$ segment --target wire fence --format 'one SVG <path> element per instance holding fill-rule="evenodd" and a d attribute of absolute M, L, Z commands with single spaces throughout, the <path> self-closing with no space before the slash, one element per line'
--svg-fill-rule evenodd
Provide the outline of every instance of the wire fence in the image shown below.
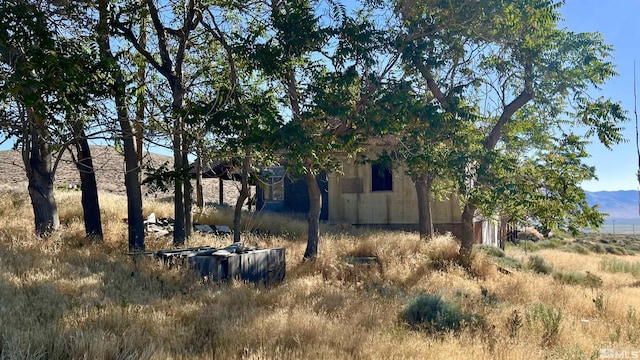
<path fill-rule="evenodd" d="M 636 224 L 622 223 L 617 223 L 614 221 L 609 221 L 602 226 L 599 230 L 600 233 L 610 234 L 631 235 L 640 235 L 640 223 Z"/>

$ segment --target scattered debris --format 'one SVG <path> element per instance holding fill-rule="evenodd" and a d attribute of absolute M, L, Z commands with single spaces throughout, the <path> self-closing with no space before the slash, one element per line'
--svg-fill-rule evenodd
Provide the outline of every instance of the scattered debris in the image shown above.
<path fill-rule="evenodd" d="M 144 221 L 145 231 L 158 237 L 166 236 L 174 231 L 175 218 L 157 218 L 155 213 L 151 213 Z M 194 224 L 194 229 L 203 233 L 222 235 L 232 234 L 232 231 L 229 226 L 225 225 Z"/>
<path fill-rule="evenodd" d="M 382 263 L 377 256 L 345 256 L 345 260 L 348 264 L 355 265 L 361 265 L 371 269 L 374 265 L 379 269 L 382 274 L 383 270 L 383 266 Z"/>
<path fill-rule="evenodd" d="M 198 224 L 194 224 L 194 229 L 201 232 L 206 233 L 210 233 L 220 235 L 225 235 L 232 234 L 232 231 L 229 226 L 225 225 L 212 225 Z"/>
<path fill-rule="evenodd" d="M 238 280 L 264 284 L 274 284 L 281 283 L 284 279 L 286 271 L 285 248 L 260 249 L 255 247 L 246 247 L 238 242 L 224 248 L 215 248 L 206 246 L 193 248 L 164 250 L 152 252 L 144 252 L 130 253 L 130 255 L 140 255 L 153 256 L 163 260 L 168 266 L 183 265 L 192 266 L 203 278 L 215 281 L 221 281 Z"/>

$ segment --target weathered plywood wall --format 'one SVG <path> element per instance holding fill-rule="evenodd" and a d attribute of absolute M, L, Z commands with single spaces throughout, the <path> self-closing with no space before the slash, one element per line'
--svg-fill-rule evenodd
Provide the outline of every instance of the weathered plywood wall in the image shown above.
<path fill-rule="evenodd" d="M 393 178 L 393 186 L 391 191 L 372 191 L 372 176 L 371 163 L 356 163 L 352 161 L 343 162 L 342 174 L 332 172 L 328 177 L 328 185 L 329 221 L 335 223 L 346 223 L 360 225 L 387 225 L 416 224 L 418 220 L 418 214 L 417 197 L 415 187 L 409 176 L 404 173 L 404 169 L 396 169 L 392 170 Z M 461 207 L 457 197 L 453 196 L 445 201 L 436 201 L 432 203 L 433 223 L 450 224 L 460 222 Z"/>

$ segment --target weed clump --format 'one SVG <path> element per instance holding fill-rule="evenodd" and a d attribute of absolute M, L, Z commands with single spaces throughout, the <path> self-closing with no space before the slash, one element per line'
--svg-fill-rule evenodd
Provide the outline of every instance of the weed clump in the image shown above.
<path fill-rule="evenodd" d="M 578 272 L 572 271 L 566 272 L 558 270 L 553 272 L 553 276 L 554 280 L 564 284 L 575 285 L 579 285 L 590 288 L 598 288 L 602 286 L 602 279 L 598 276 L 592 273 L 588 272 L 585 274 Z"/>
<path fill-rule="evenodd" d="M 509 268 L 519 270 L 523 268 L 523 265 L 519 260 L 512 257 L 505 256 L 504 258 L 494 258 L 494 259 L 497 265 L 503 268 Z"/>
<path fill-rule="evenodd" d="M 475 246 L 476 249 L 481 251 L 492 257 L 497 258 L 504 258 L 505 256 L 505 252 L 501 249 L 495 246 L 487 245 L 479 245 Z"/>
<path fill-rule="evenodd" d="M 544 346 L 555 346 L 558 342 L 561 329 L 562 314 L 562 310 L 558 308 L 548 306 L 542 303 L 538 303 L 529 307 L 526 312 L 525 315 L 527 323 L 530 327 L 542 326 L 541 345 Z"/>
<path fill-rule="evenodd" d="M 613 273 L 627 273 L 631 274 L 636 277 L 640 276 L 640 262 L 629 262 L 621 260 L 610 258 L 606 258 L 601 261 L 599 268 L 601 270 Z"/>
<path fill-rule="evenodd" d="M 458 331 L 466 324 L 470 324 L 474 322 L 474 317 L 470 314 L 463 313 L 459 307 L 445 301 L 439 296 L 428 294 L 420 294 L 412 299 L 400 315 L 401 319 L 414 330 L 421 330 L 430 333 L 437 333 L 451 331 Z"/>
<path fill-rule="evenodd" d="M 541 256 L 535 255 L 531 255 L 530 257 L 529 255 L 529 260 L 528 267 L 532 270 L 537 273 L 544 274 L 551 274 L 553 271 L 553 266 L 547 263 Z"/>
<path fill-rule="evenodd" d="M 509 334 L 509 337 L 513 339 L 513 338 L 517 337 L 519 331 L 523 324 L 523 320 L 518 310 L 514 310 L 511 314 L 507 320 L 507 322 L 506 327 Z"/>
<path fill-rule="evenodd" d="M 457 261 L 459 256 L 459 245 L 452 237 L 441 237 L 433 240 L 428 244 L 427 253 L 433 267 L 437 269 L 443 269 Z"/>

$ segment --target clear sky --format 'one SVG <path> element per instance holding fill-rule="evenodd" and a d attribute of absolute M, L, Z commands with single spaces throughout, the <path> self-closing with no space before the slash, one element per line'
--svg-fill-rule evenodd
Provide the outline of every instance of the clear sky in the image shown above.
<path fill-rule="evenodd" d="M 583 189 L 590 191 L 615 190 L 638 190 L 638 181 L 636 175 L 638 168 L 638 161 L 635 138 L 634 92 L 634 59 L 636 63 L 636 87 L 640 104 L 640 0 L 567 0 L 561 11 L 565 20 L 562 25 L 570 30 L 578 32 L 600 32 L 604 37 L 606 43 L 614 46 L 613 59 L 619 76 L 609 81 L 602 89 L 600 95 L 611 98 L 622 103 L 623 108 L 628 111 L 629 121 L 624 124 L 624 137 L 629 141 L 608 151 L 604 146 L 594 142 L 587 150 L 593 155 L 586 163 L 596 167 L 599 180 L 583 183 Z"/>

